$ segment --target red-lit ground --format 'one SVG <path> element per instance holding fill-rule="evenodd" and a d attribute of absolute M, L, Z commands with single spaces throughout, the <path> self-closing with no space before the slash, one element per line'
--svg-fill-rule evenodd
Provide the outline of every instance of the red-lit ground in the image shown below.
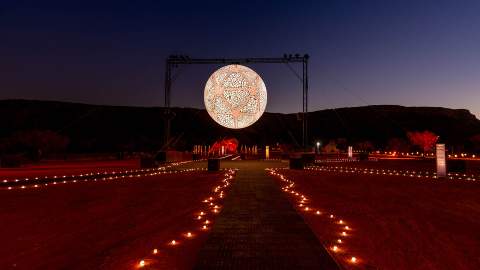
<path fill-rule="evenodd" d="M 311 208 L 322 210 L 322 215 L 316 215 L 314 211 L 302 211 L 307 222 L 328 248 L 336 244 L 339 250 L 336 256 L 340 262 L 348 268 L 399 269 L 480 269 L 480 183 L 469 181 L 453 181 L 421 180 L 414 178 L 393 176 L 368 176 L 356 174 L 325 172 L 286 170 L 279 170 L 296 183 L 295 190 L 309 198 L 307 205 Z M 294 203 L 299 206 L 298 196 L 288 194 Z M 355 265 L 348 262 L 352 255 L 359 259 Z M 340 238 L 344 241 L 340 244 L 335 241 Z M 342 231 L 346 231 L 347 236 L 341 236 Z M 345 226 L 350 226 L 351 230 L 345 230 Z M 339 224 L 339 219 L 343 220 L 344 224 Z M 328 218 L 330 214 L 334 215 L 333 219 Z"/>
<path fill-rule="evenodd" d="M 108 171 L 108 172 L 121 169 L 135 169 L 139 168 L 139 159 L 131 159 L 129 160 L 108 160 L 76 161 L 43 161 L 37 164 L 26 165 L 19 168 L 0 168 L 0 181 L 5 179 L 30 178 L 40 176 L 59 176 L 77 174 L 95 172 L 103 172 Z"/>
<path fill-rule="evenodd" d="M 43 189 L 9 190 L 0 190 L 0 240 L 0 269 L 132 269 L 136 267 L 140 259 L 145 258 L 146 264 L 154 269 L 187 269 L 192 266 L 197 251 L 206 237 L 206 232 L 201 230 L 201 222 L 194 219 L 200 211 L 206 211 L 209 220 L 213 220 L 215 216 L 202 201 L 213 194 L 212 189 L 221 183 L 224 174 L 201 171 L 180 174 L 152 176 L 110 182 L 78 183 L 61 186 L 50 186 Z M 174 239 L 180 244 L 173 247 L 167 244 Z M 181 234 L 192 232 L 193 237 L 189 239 Z M 157 255 L 150 255 L 155 248 L 159 249 Z"/>
<path fill-rule="evenodd" d="M 378 161 L 360 162 L 338 162 L 318 163 L 317 165 L 335 166 L 338 165 L 344 166 L 365 168 L 382 169 L 410 170 L 423 171 L 436 171 L 436 166 L 435 159 L 430 158 L 428 159 L 415 159 L 392 158 L 388 159 L 379 159 Z M 466 160 L 467 169 L 467 173 L 471 174 L 480 175 L 480 160 Z"/>

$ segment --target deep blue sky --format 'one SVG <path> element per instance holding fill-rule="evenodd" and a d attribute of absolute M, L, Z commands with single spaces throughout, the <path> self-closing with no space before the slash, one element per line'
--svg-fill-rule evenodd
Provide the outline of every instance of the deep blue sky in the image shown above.
<path fill-rule="evenodd" d="M 414 106 L 439 106 L 468 109 L 480 117 L 480 1 L 403 0 L 399 1 L 343 1 L 339 0 L 319 1 L 263 1 L 259 3 L 240 1 L 209 2 L 205 1 L 129 1 L 123 5 L 121 1 L 16 1 L 0 1 L 0 99 L 13 98 L 60 100 L 100 104 L 154 106 L 163 105 L 164 58 L 170 54 L 188 54 L 193 57 L 246 57 L 281 56 L 285 53 L 307 53 L 311 55 L 310 76 L 310 108 L 315 109 L 376 104 L 396 104 Z M 301 110 L 301 83 L 285 65 L 253 65 L 254 69 L 265 79 L 269 96 L 267 110 L 275 112 L 292 112 Z M 191 66 L 183 70 L 174 85 L 172 102 L 174 106 L 203 107 L 203 86 L 208 77 L 218 66 Z"/>

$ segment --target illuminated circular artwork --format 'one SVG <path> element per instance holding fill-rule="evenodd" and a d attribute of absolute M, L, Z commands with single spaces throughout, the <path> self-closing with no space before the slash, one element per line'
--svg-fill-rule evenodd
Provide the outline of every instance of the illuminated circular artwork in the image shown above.
<path fill-rule="evenodd" d="M 265 111 L 267 100 L 267 93 L 265 84 L 259 75 L 254 71 L 246 66 L 238 65 L 228 65 L 217 70 L 211 75 L 206 84 L 204 94 L 204 100 L 206 108 L 210 116 L 219 124 L 227 128 L 238 129 L 248 127 L 257 121 Z"/>

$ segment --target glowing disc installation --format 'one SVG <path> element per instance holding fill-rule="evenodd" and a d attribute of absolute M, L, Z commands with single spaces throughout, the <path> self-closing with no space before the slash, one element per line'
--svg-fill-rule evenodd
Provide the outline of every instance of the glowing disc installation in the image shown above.
<path fill-rule="evenodd" d="M 266 87 L 261 77 L 254 71 L 246 66 L 238 65 L 227 65 L 215 71 L 209 78 L 206 84 L 204 94 L 204 102 L 208 113 L 217 123 L 227 128 L 235 129 L 239 129 L 247 127 L 253 124 L 261 117 L 265 110 L 267 102 L 267 94 Z"/>

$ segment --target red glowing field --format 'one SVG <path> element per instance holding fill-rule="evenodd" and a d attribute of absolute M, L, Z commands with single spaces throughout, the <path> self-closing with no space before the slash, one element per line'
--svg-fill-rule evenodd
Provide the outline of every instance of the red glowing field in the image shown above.
<path fill-rule="evenodd" d="M 139 159 L 131 159 L 129 160 L 106 160 L 84 161 L 42 161 L 41 163 L 28 165 L 18 168 L 0 168 L 0 181 L 6 179 L 16 179 L 29 178 L 41 176 L 53 176 L 74 175 L 83 173 L 100 172 L 109 172 L 121 169 L 134 169 L 139 168 Z"/>
<path fill-rule="evenodd" d="M 332 172 L 281 170 L 279 172 L 295 183 L 292 189 L 300 194 L 285 193 L 292 201 L 315 233 L 340 263 L 348 269 L 418 269 L 480 269 L 480 240 L 479 236 L 480 220 L 480 183 L 462 180 L 454 181 L 423 180 L 399 176 L 377 176 Z M 307 198 L 301 206 L 301 194 Z M 355 255 L 356 263 L 350 262 Z M 286 182 L 281 182 L 284 187 Z"/>
<path fill-rule="evenodd" d="M 0 247 L 0 269 L 136 269 L 143 258 L 146 265 L 156 269 L 188 269 L 193 265 L 197 251 L 205 238 L 216 214 L 212 211 L 213 207 L 203 201 L 211 196 L 213 204 L 221 207 L 219 192 L 213 193 L 214 188 L 221 184 L 224 177 L 224 173 L 211 173 L 203 171 L 152 176 L 107 182 L 87 183 L 77 183 L 60 186 L 50 186 L 43 189 L 0 190 L 0 228 L 2 243 Z M 205 231 L 201 229 L 208 218 L 209 222 Z M 205 212 L 198 221 L 197 218 L 201 211 Z M 152 253 L 157 248 L 156 254 Z M 171 244 L 174 239 L 175 245 Z"/>

